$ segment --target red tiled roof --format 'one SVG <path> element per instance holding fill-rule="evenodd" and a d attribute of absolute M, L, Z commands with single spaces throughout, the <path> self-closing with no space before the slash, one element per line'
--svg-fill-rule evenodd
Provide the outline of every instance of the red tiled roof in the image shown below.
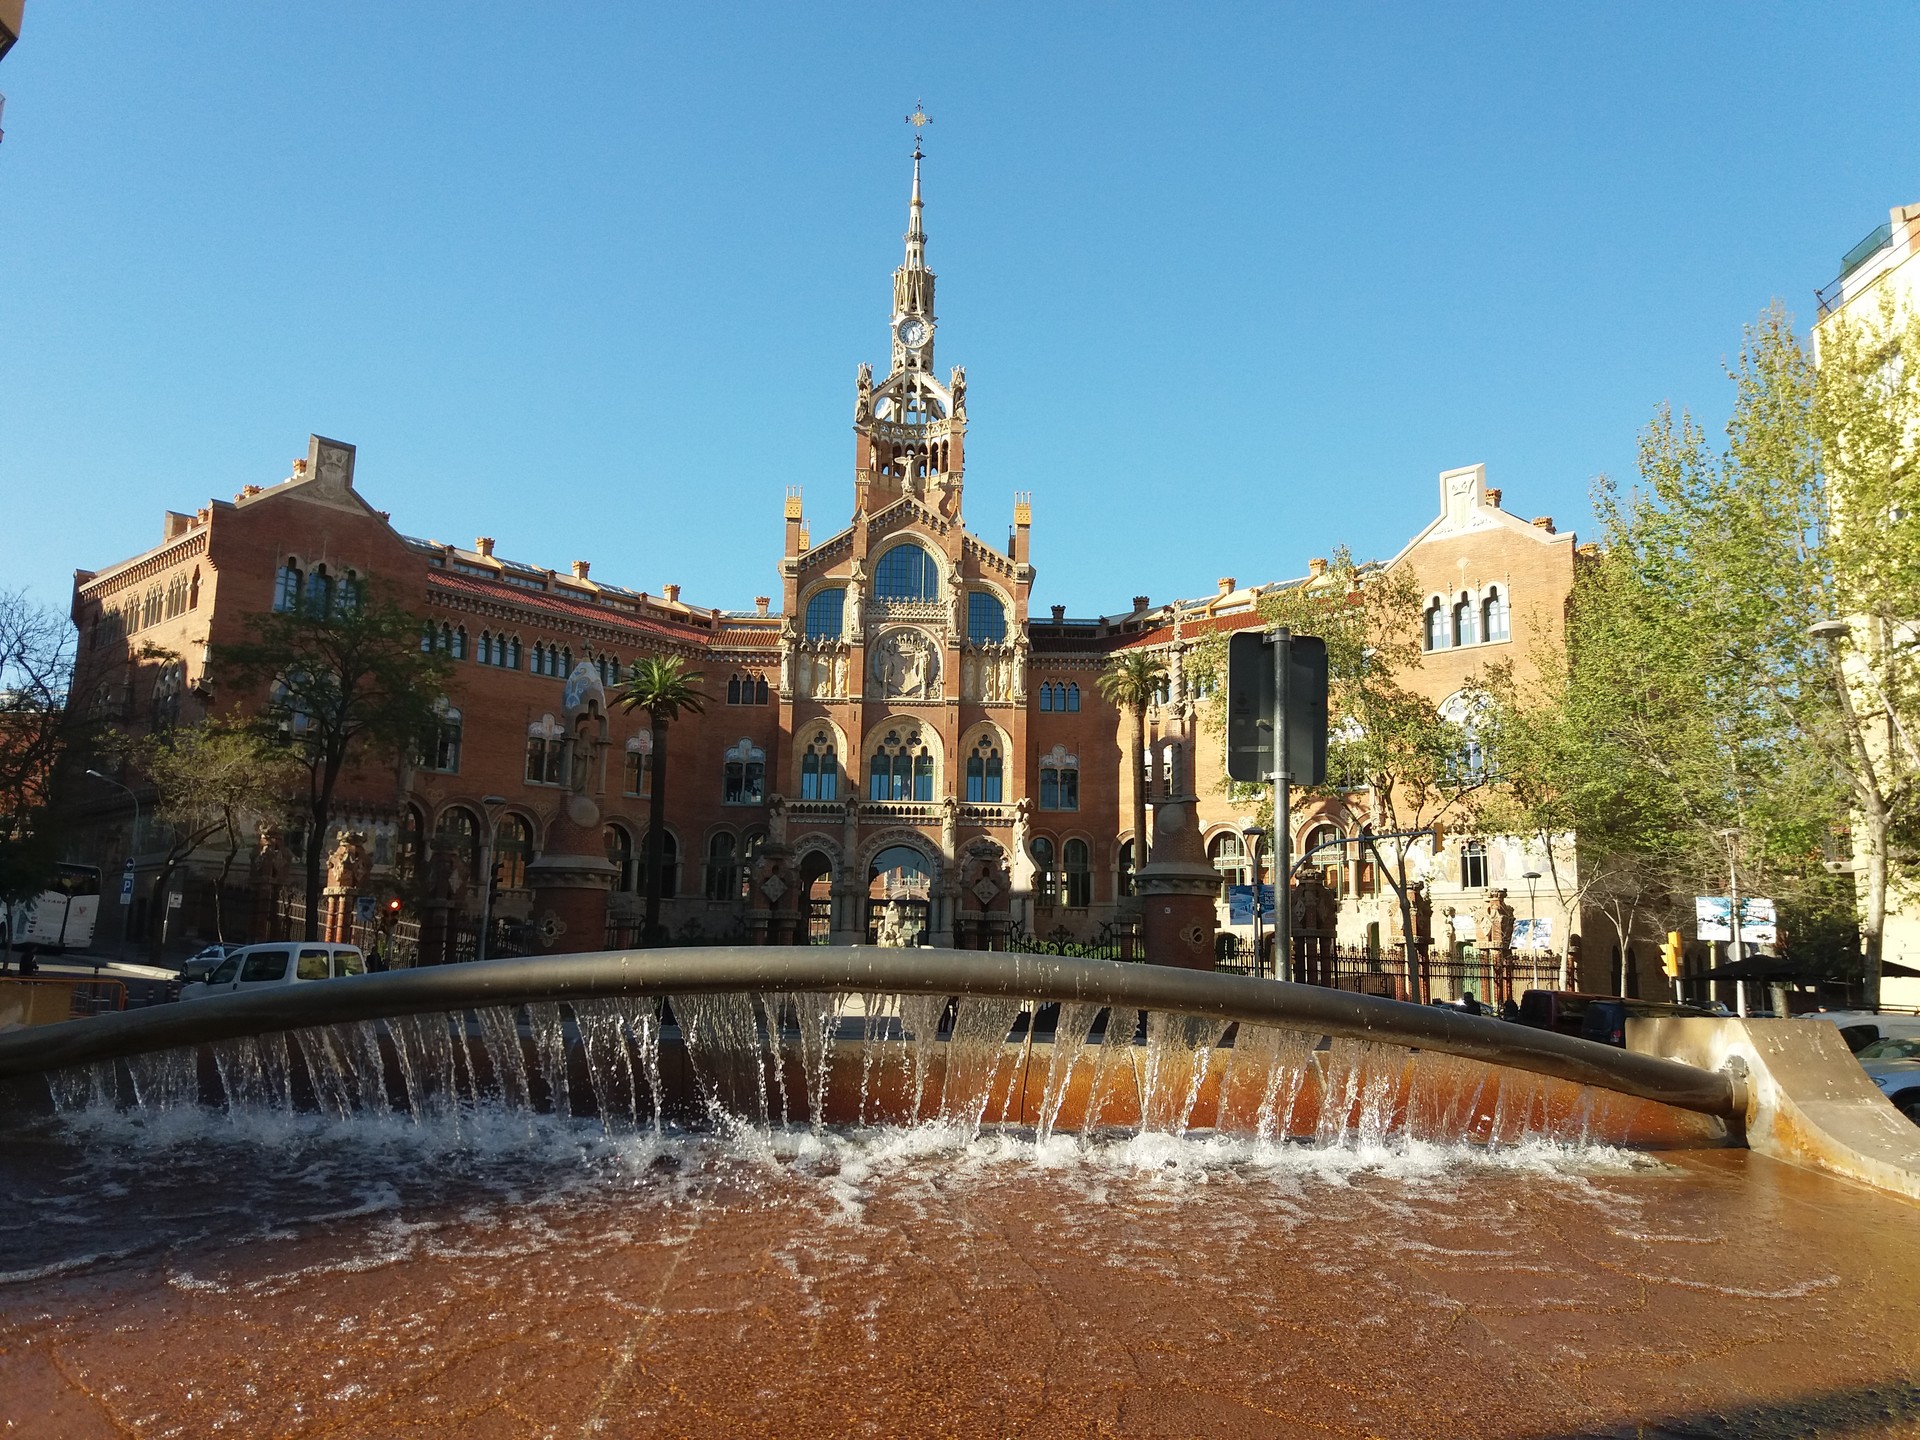
<path fill-rule="evenodd" d="M 504 583 L 489 582 L 439 571 L 430 571 L 429 578 L 430 587 L 490 600 L 513 602 L 532 608 L 673 641 L 706 644 L 712 637 L 712 631 L 692 625 L 675 625 L 638 617 L 616 609 L 589 604 L 553 594 L 529 591 Z"/>

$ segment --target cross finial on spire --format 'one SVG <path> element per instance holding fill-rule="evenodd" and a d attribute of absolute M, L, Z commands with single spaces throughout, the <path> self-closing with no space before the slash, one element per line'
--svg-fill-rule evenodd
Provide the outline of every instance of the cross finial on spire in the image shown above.
<path fill-rule="evenodd" d="M 914 127 L 915 139 L 915 147 L 913 158 L 918 159 L 923 158 L 921 150 L 921 134 L 925 126 L 932 123 L 932 117 L 926 114 L 922 101 L 916 100 L 916 110 L 905 118 L 905 123 Z"/>

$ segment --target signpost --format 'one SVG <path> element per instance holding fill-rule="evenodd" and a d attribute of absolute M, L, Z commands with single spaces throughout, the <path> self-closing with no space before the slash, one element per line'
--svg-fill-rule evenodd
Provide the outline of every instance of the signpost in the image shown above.
<path fill-rule="evenodd" d="M 129 858 L 124 863 L 119 899 L 120 906 L 130 906 L 132 901 L 135 881 L 134 864 L 133 859 Z"/>

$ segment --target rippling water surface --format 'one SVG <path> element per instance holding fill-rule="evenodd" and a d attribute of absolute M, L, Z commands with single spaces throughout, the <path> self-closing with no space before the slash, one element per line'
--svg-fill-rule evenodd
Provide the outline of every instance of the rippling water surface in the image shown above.
<path fill-rule="evenodd" d="M 1060 1136 L 941 1127 L 607 1136 L 595 1122 L 475 1110 L 439 1124 L 185 1109 L 156 1113 L 101 1111 L 17 1124 L 0 1139 L 0 1180 L 13 1224 L 0 1241 L 0 1418 L 18 1435 L 762 1435 L 1889 1436 L 1920 1432 L 1920 1209 L 1730 1149 L 1643 1154 L 1601 1147 L 1301 1146 L 1199 1135 Z"/>

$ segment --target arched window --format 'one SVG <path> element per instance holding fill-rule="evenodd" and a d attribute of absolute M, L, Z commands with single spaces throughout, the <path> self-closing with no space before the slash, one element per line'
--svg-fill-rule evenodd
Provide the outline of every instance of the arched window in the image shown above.
<path fill-rule="evenodd" d="M 315 566 L 308 578 L 305 603 L 308 613 L 319 618 L 324 618 L 332 614 L 334 594 L 333 578 L 324 564 Z"/>
<path fill-rule="evenodd" d="M 153 692 L 153 722 L 155 730 L 169 730 L 176 724 L 179 716 L 184 677 L 184 663 L 175 659 L 161 666 Z"/>
<path fill-rule="evenodd" d="M 1003 759 L 997 737 L 988 733 L 976 740 L 966 761 L 966 782 L 965 797 L 968 803 L 985 804 L 1000 804 L 1003 797 Z"/>
<path fill-rule="evenodd" d="M 874 572 L 874 596 L 884 601 L 932 601 L 938 597 L 940 582 L 938 567 L 929 553 L 917 544 L 909 542 L 897 545 L 883 554 Z"/>
<path fill-rule="evenodd" d="M 1067 751 L 1063 745 L 1056 745 L 1052 750 L 1041 756 L 1039 765 L 1040 779 L 1039 808 L 1044 811 L 1073 811 L 1078 809 L 1078 757 Z"/>
<path fill-rule="evenodd" d="M 505 663 L 507 668 L 518 670 L 521 664 L 521 642 L 516 635 L 506 641 L 506 656 Z"/>
<path fill-rule="evenodd" d="M 435 702 L 436 720 L 430 727 L 423 741 L 420 763 L 421 768 L 450 773 L 458 773 L 462 738 L 462 716 L 460 710 L 454 707 L 443 697 Z"/>
<path fill-rule="evenodd" d="M 1447 763 L 1447 775 L 1452 782 L 1459 785 L 1477 784 L 1486 778 L 1486 759 L 1480 733 L 1483 722 L 1480 704 L 1466 692 L 1456 692 L 1439 706 L 1439 718 L 1457 728 L 1455 751 Z"/>
<path fill-rule="evenodd" d="M 631 837 L 623 826 L 608 823 L 603 832 L 606 858 L 616 867 L 613 887 L 616 892 L 630 892 L 634 889 L 635 871 L 635 854 Z"/>
<path fill-rule="evenodd" d="M 396 877 L 404 889 L 414 888 L 421 874 L 422 846 L 425 829 L 424 817 L 417 806 L 410 804 L 403 808 L 396 840 L 395 863 Z"/>
<path fill-rule="evenodd" d="M 1117 894 L 1122 897 L 1133 895 L 1135 890 L 1134 879 L 1135 866 L 1134 861 L 1134 842 L 1130 839 L 1120 843 L 1117 850 Z"/>
<path fill-rule="evenodd" d="M 341 614 L 355 612 L 360 608 L 364 591 L 363 583 L 356 571 L 348 569 L 342 578 L 337 597 L 337 604 Z"/>
<path fill-rule="evenodd" d="M 811 640 L 839 638 L 843 629 L 845 588 L 831 587 L 816 592 L 808 601 L 805 613 L 805 637 Z"/>
<path fill-rule="evenodd" d="M 453 806 L 442 813 L 435 827 L 435 847 L 450 846 L 477 888 L 484 884 L 484 877 L 479 875 L 481 825 L 475 813 L 461 806 Z"/>
<path fill-rule="evenodd" d="M 706 859 L 705 892 L 708 901 L 722 902 L 735 898 L 739 887 L 739 869 L 735 835 L 726 831 L 718 831 L 709 838 Z"/>
<path fill-rule="evenodd" d="M 296 559 L 289 557 L 277 572 L 273 609 L 277 612 L 287 613 L 299 610 L 304 584 L 304 576 Z"/>
<path fill-rule="evenodd" d="M 1208 844 L 1209 859 L 1221 875 L 1221 900 L 1227 900 L 1229 887 L 1250 884 L 1248 860 L 1244 841 L 1238 833 L 1226 831 L 1215 836 Z"/>
<path fill-rule="evenodd" d="M 1068 683 L 1065 688 L 1065 709 L 1069 712 L 1078 712 L 1081 708 L 1081 700 L 1080 689 L 1077 683 Z"/>
<path fill-rule="evenodd" d="M 1490 643 L 1510 640 L 1509 606 L 1504 592 L 1498 587 L 1489 587 L 1481 606 L 1483 639 Z"/>
<path fill-rule="evenodd" d="M 492 650 L 493 638 L 491 632 L 483 629 L 477 643 L 475 657 L 477 663 L 483 665 L 493 665 Z"/>
<path fill-rule="evenodd" d="M 1302 840 L 1301 859 L 1319 869 L 1323 883 L 1336 895 L 1346 893 L 1349 887 L 1347 876 L 1346 847 L 1337 843 L 1342 839 L 1342 831 L 1331 823 L 1315 826 Z"/>
<path fill-rule="evenodd" d="M 1452 608 L 1452 639 L 1455 646 L 1468 646 L 1478 643 L 1475 607 L 1469 597 L 1462 595 Z"/>
<path fill-rule="evenodd" d="M 1059 889 L 1059 875 L 1056 865 L 1056 854 L 1053 841 L 1045 836 L 1035 836 L 1030 843 L 1030 852 L 1036 868 L 1036 894 L 1040 904 L 1049 906 L 1056 903 Z"/>
<path fill-rule="evenodd" d="M 533 832 L 530 823 L 523 817 L 508 813 L 500 821 L 495 844 L 495 871 L 501 889 L 525 889 L 527 880 L 527 865 L 533 854 Z"/>
<path fill-rule="evenodd" d="M 1052 712 L 1053 687 L 1050 681 L 1038 686 L 1038 703 L 1037 707 L 1040 712 Z"/>
<path fill-rule="evenodd" d="M 1423 648 L 1428 651 L 1445 650 L 1448 646 L 1447 617 L 1441 601 L 1435 598 L 1425 610 L 1423 632 Z"/>
<path fill-rule="evenodd" d="M 200 596 L 201 580 L 201 572 L 197 566 L 192 573 L 189 587 L 188 606 L 189 610 L 197 608 Z"/>
<path fill-rule="evenodd" d="M 565 728 L 550 715 L 545 715 L 528 727 L 525 779 L 529 784 L 561 784 L 563 774 Z"/>
<path fill-rule="evenodd" d="M 451 642 L 450 655 L 457 660 L 463 660 L 467 658 L 468 649 L 467 642 L 467 633 L 463 625 L 454 630 Z"/>
<path fill-rule="evenodd" d="M 1489 868 L 1487 847 L 1484 840 L 1470 839 L 1462 843 L 1460 858 L 1461 886 L 1465 889 L 1485 889 L 1489 883 Z"/>
<path fill-rule="evenodd" d="M 724 759 L 723 803 L 731 805 L 759 804 L 763 802 L 765 752 L 743 736 L 737 744 L 726 752 Z"/>
<path fill-rule="evenodd" d="M 869 800 L 930 802 L 933 798 L 934 778 L 934 758 L 918 726 L 887 730 L 869 759 Z"/>
<path fill-rule="evenodd" d="M 651 737 L 650 732 L 630 737 L 625 744 L 623 768 L 624 782 L 624 793 L 637 796 L 645 794 L 650 771 L 650 759 Z"/>
<path fill-rule="evenodd" d="M 998 597 L 990 593 L 976 590 L 968 595 L 967 634 L 969 640 L 977 642 L 1003 642 L 1007 633 L 1006 609 Z"/>
<path fill-rule="evenodd" d="M 766 677 L 762 676 L 756 678 L 754 682 L 754 704 L 765 706 L 769 701 L 769 689 Z"/>
<path fill-rule="evenodd" d="M 660 855 L 662 879 L 662 899 L 676 898 L 678 894 L 680 864 L 678 842 L 670 830 L 662 830 L 661 835 Z M 645 882 L 644 861 L 649 836 L 643 838 L 641 849 L 642 865 L 641 884 Z"/>
<path fill-rule="evenodd" d="M 1070 839 L 1065 842 L 1062 852 L 1064 879 L 1065 904 L 1070 908 L 1087 908 L 1091 901 L 1091 863 L 1090 848 L 1084 839 Z"/>
<path fill-rule="evenodd" d="M 833 801 L 837 799 L 838 767 L 834 734 L 823 726 L 808 742 L 801 758 L 801 800 Z"/>

